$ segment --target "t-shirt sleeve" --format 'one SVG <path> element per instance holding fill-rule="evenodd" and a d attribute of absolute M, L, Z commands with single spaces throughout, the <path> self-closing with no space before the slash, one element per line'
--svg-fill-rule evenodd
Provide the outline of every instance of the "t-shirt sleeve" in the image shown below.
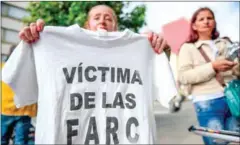
<path fill-rule="evenodd" d="M 169 104 L 172 99 L 176 96 L 179 95 L 177 89 L 173 73 L 169 62 L 167 57 L 165 53 L 164 52 L 158 55 L 156 54 L 153 64 L 153 91 L 155 100 L 158 100 L 164 107 L 169 108 Z"/>
<path fill-rule="evenodd" d="M 34 57 L 32 45 L 21 41 L 15 49 L 5 64 L 2 70 L 2 81 L 9 85 L 11 87 L 15 94 L 14 99 L 14 101 L 17 107 L 20 107 L 36 103 L 38 99 L 38 89 L 36 73 Z"/>

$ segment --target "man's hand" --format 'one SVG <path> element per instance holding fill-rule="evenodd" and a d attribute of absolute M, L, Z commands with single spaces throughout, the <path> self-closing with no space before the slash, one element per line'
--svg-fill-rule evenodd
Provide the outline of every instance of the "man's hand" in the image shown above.
<path fill-rule="evenodd" d="M 163 51 L 167 46 L 167 41 L 165 40 L 164 39 L 161 35 L 162 34 L 158 34 L 151 32 L 146 32 L 148 33 L 143 33 L 148 36 L 148 39 L 151 44 L 152 47 L 155 52 L 159 54 L 163 52 Z"/>
<path fill-rule="evenodd" d="M 31 23 L 30 26 L 27 26 L 22 29 L 19 33 L 19 38 L 24 41 L 30 43 L 32 43 L 38 40 L 39 38 L 39 32 L 43 31 L 43 30 L 45 23 L 42 19 L 38 19 L 36 23 Z"/>

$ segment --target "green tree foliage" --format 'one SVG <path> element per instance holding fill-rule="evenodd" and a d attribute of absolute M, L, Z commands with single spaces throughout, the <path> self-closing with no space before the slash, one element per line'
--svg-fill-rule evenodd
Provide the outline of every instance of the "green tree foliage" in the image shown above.
<path fill-rule="evenodd" d="M 30 17 L 24 18 L 24 22 L 28 24 L 32 22 L 34 22 L 38 19 L 41 18 L 45 21 L 46 25 L 61 26 L 67 26 L 78 23 L 80 26 L 84 26 L 84 24 L 87 18 L 87 14 L 91 7 L 92 7 L 99 4 L 104 4 L 110 6 L 116 12 L 118 19 L 118 23 L 119 23 L 118 27 L 121 31 L 122 30 L 126 28 L 130 29 L 136 32 L 138 32 L 140 28 L 144 25 L 146 25 L 145 18 L 145 5 L 140 5 L 136 7 L 131 11 L 129 12 L 125 12 L 123 11 L 124 9 L 129 7 L 133 2 L 110 1 L 65 1 L 63 2 L 57 1 L 47 2 L 44 1 L 40 2 L 30 2 L 30 3 L 27 9 L 30 13 Z"/>

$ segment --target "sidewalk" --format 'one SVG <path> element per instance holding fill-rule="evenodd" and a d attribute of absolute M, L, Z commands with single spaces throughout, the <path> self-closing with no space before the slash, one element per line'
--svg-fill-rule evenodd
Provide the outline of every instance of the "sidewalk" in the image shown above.
<path fill-rule="evenodd" d="M 156 102 L 154 104 L 154 110 L 157 128 L 158 136 L 158 143 L 161 144 L 203 144 L 201 136 L 195 134 L 188 131 L 188 128 L 192 125 L 198 125 L 197 121 L 193 106 L 191 101 L 185 100 L 187 101 L 184 101 L 181 108 L 179 112 L 175 113 L 170 113 L 166 108 L 162 107 L 160 103 Z"/>
<path fill-rule="evenodd" d="M 168 114 L 170 113 L 169 110 L 161 105 L 160 102 L 156 101 L 154 101 L 154 113 L 155 115 Z"/>

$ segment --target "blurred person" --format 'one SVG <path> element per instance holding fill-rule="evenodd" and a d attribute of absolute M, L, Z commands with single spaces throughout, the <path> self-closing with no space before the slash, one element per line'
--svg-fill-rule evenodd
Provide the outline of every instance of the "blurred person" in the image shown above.
<path fill-rule="evenodd" d="M 14 103 L 14 93 L 10 87 L 5 83 L 1 82 L 2 89 L 1 105 L 2 103 L 1 112 L 1 144 L 6 145 L 10 143 L 11 140 L 14 144 L 34 144 L 34 137 L 32 133 L 34 134 L 34 129 L 31 123 L 31 118 L 36 116 L 37 109 L 37 105 L 35 104 L 19 108 L 16 107 Z M 5 63 L 1 61 L 1 68 L 3 68 Z M 11 50 L 10 55 L 12 51 L 14 47 L 12 47 Z"/>
<path fill-rule="evenodd" d="M 195 109 L 198 121 L 200 126 L 209 128 L 215 130 L 229 130 L 239 132 L 240 123 L 240 119 L 233 116 L 231 114 L 224 95 L 224 85 L 228 82 L 236 78 L 237 71 L 239 71 L 239 61 L 228 61 L 225 57 L 225 53 L 227 48 L 230 43 L 228 40 L 219 38 L 219 33 L 217 30 L 217 25 L 213 11 L 209 8 L 205 7 L 197 10 L 193 15 L 191 21 L 191 33 L 187 42 L 182 45 L 180 50 L 178 62 L 178 78 L 181 84 L 190 85 L 191 89 L 190 93 L 193 98 L 193 102 Z M 221 140 L 216 140 L 212 138 L 208 137 L 203 137 L 204 144 L 228 144 L 228 142 Z M 200 52 L 202 49 L 210 60 L 210 62 L 206 62 L 203 56 Z M 220 74 L 220 77 L 216 78 L 216 74 Z"/>

